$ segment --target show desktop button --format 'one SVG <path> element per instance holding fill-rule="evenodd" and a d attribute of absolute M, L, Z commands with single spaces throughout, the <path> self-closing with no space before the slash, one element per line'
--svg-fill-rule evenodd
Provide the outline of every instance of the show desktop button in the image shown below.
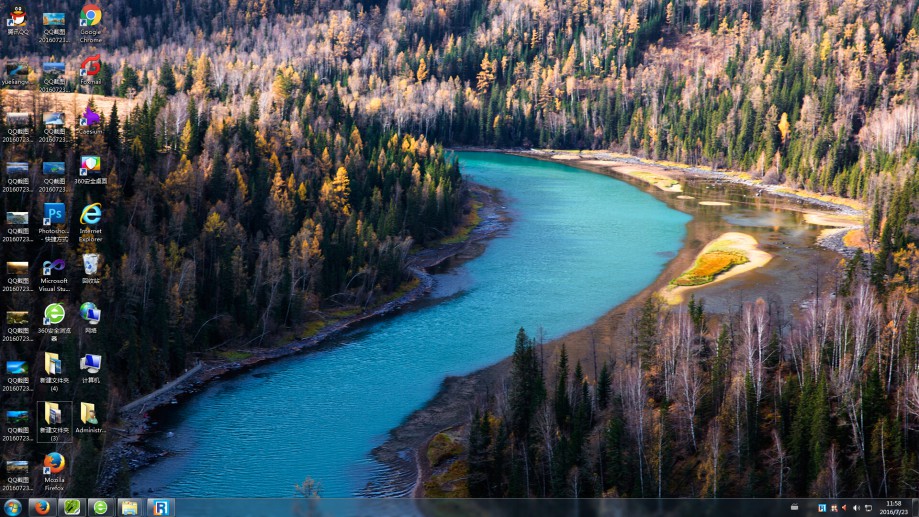
<path fill-rule="evenodd" d="M 116 503 L 114 498 L 89 498 L 87 504 L 86 515 L 93 517 L 116 517 Z"/>
<path fill-rule="evenodd" d="M 58 512 L 59 516 L 87 517 L 87 512 L 86 499 L 74 498 L 58 498 Z"/>

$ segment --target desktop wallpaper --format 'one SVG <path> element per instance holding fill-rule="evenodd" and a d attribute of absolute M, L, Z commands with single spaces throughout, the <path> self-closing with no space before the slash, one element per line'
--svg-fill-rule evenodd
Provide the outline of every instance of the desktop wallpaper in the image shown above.
<path fill-rule="evenodd" d="M 2 4 L 0 126 L 2 241 L 2 494 L 11 497 L 185 497 L 844 498 L 919 497 L 919 0 L 133 0 L 103 1 L 43 0 Z"/>

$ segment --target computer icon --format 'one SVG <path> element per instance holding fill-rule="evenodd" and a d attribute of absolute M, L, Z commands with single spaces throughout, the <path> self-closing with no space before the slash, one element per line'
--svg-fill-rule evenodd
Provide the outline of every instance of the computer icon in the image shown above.
<path fill-rule="evenodd" d="M 86 371 L 91 374 L 95 374 L 99 372 L 101 368 L 101 363 L 102 359 L 101 355 L 85 354 L 80 360 L 80 369 Z"/>

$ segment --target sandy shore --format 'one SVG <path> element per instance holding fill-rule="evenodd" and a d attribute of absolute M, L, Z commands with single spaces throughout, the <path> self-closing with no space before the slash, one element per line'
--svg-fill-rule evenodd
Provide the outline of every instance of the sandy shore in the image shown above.
<path fill-rule="evenodd" d="M 718 170 L 705 166 L 695 166 L 665 161 L 656 161 L 609 151 L 589 150 L 584 151 L 541 149 L 521 150 L 511 154 L 549 159 L 570 165 L 583 166 L 590 164 L 607 168 L 611 171 L 620 175 L 631 177 L 660 188 L 660 181 L 677 181 L 691 177 L 726 180 L 751 187 L 761 192 L 768 192 L 777 196 L 783 196 L 802 202 L 812 203 L 826 209 L 851 215 L 859 215 L 864 212 L 865 206 L 861 201 L 828 194 L 821 194 L 786 185 L 771 185 L 742 171 Z M 679 190 L 661 189 L 675 192 Z"/>
<path fill-rule="evenodd" d="M 686 211 L 685 203 L 702 207 L 731 207 L 733 203 L 696 195 L 677 194 L 687 190 L 682 186 L 696 183 L 727 182 L 743 186 L 752 198 L 771 203 L 780 210 L 812 213 L 812 217 L 825 216 L 824 221 L 836 221 L 835 216 L 862 217 L 860 206 L 855 202 L 825 196 L 801 195 L 786 187 L 762 185 L 743 176 L 683 166 L 656 165 L 631 157 L 600 152 L 568 152 L 531 150 L 507 153 L 562 164 L 610 176 L 638 185 L 652 185 L 651 194 L 674 208 Z M 414 497 L 424 497 L 423 486 L 433 471 L 426 458 L 427 446 L 433 436 L 447 429 L 463 429 L 470 419 L 475 406 L 483 401 L 483 394 L 500 392 L 510 370 L 510 357 L 500 362 L 467 375 L 446 378 L 434 398 L 412 414 L 398 427 L 392 430 L 387 441 L 373 451 L 375 457 L 403 475 L 419 475 L 408 492 Z M 589 376 L 598 370 L 604 361 L 622 359 L 624 343 L 629 343 L 628 324 L 647 297 L 668 287 L 670 281 L 689 268 L 706 245 L 724 236 L 725 232 L 695 221 L 689 222 L 683 247 L 651 284 L 631 298 L 608 312 L 591 325 L 544 344 L 540 347 L 544 364 L 552 364 L 557 360 L 559 347 L 564 343 L 571 362 L 580 360 Z M 729 286 L 763 268 L 772 260 L 772 255 L 756 240 L 739 239 L 739 245 L 752 255 L 750 262 L 719 276 L 719 281 L 696 287 L 697 292 L 732 290 Z M 804 252 L 805 258 L 791 257 L 783 259 L 790 270 L 832 268 L 838 260 L 838 254 L 816 249 Z M 752 279 L 752 288 L 746 285 L 737 295 L 758 296 L 759 283 Z M 644 174 L 648 167 L 658 167 L 650 174 Z M 680 190 L 674 188 L 673 181 L 679 182 Z M 496 151 L 476 148 L 468 151 Z M 375 484 L 387 484 L 385 478 Z M 803 292 L 806 287 L 794 286 Z"/>
<path fill-rule="evenodd" d="M 748 262 L 734 266 L 724 272 L 718 274 L 711 282 L 695 286 L 683 286 L 669 285 L 661 290 L 660 294 L 669 305 L 678 305 L 684 301 L 686 293 L 729 279 L 764 266 L 772 259 L 772 255 L 759 249 L 757 239 L 747 234 L 736 232 L 728 232 L 709 242 L 696 256 L 696 260 L 707 252 L 717 249 L 726 249 L 739 251 L 747 257 Z"/>

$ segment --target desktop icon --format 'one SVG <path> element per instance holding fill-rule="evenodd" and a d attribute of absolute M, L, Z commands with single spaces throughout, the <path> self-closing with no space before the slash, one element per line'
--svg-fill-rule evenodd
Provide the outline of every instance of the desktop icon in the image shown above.
<path fill-rule="evenodd" d="M 61 26 L 65 25 L 65 13 L 43 13 L 43 25 L 48 26 Z"/>
<path fill-rule="evenodd" d="M 96 253 L 88 253 L 83 255 L 83 259 L 84 271 L 86 275 L 92 276 L 97 274 L 99 270 L 99 261 L 100 255 Z"/>
<path fill-rule="evenodd" d="M 45 372 L 49 375 L 62 375 L 62 364 L 59 355 L 55 353 L 45 352 L 44 357 Z"/>
<path fill-rule="evenodd" d="M 66 313 L 64 307 L 59 303 L 52 303 L 45 307 L 43 322 L 44 325 L 55 325 L 61 323 L 64 319 Z"/>
<path fill-rule="evenodd" d="M 28 224 L 28 212 L 12 212 L 8 211 L 6 214 L 6 222 L 11 225 L 24 225 Z"/>
<path fill-rule="evenodd" d="M 63 126 L 65 123 L 65 112 L 45 112 L 43 115 L 43 123 L 47 126 Z"/>
<path fill-rule="evenodd" d="M 52 162 L 43 162 L 42 167 L 42 173 L 46 175 L 64 175 L 66 169 L 65 162 Z"/>
<path fill-rule="evenodd" d="M 5 72 L 8 77 L 27 77 L 31 72 L 31 68 L 28 64 L 19 62 L 7 62 L 5 66 Z"/>
<path fill-rule="evenodd" d="M 22 425 L 28 425 L 29 421 L 29 416 L 28 411 L 22 410 L 6 410 L 6 416 L 7 424 L 11 426 Z"/>
<path fill-rule="evenodd" d="M 95 374 L 100 371 L 101 367 L 102 356 L 100 355 L 87 354 L 80 358 L 80 369 L 86 371 L 91 374 Z"/>
<path fill-rule="evenodd" d="M 7 20 L 7 27 L 21 27 L 25 26 L 26 22 L 26 14 L 24 9 L 21 5 L 17 5 L 12 7 Z"/>
<path fill-rule="evenodd" d="M 101 121 L 100 115 L 92 110 L 91 106 L 87 105 L 86 109 L 80 118 L 79 125 L 82 127 L 86 127 L 93 126 Z"/>
<path fill-rule="evenodd" d="M 23 175 L 28 174 L 29 170 L 29 166 L 28 162 L 6 162 L 6 171 L 8 175 Z"/>
<path fill-rule="evenodd" d="M 43 261 L 42 272 L 43 276 L 50 276 L 53 271 L 61 271 L 65 269 L 66 263 L 63 259 L 57 259 L 53 261 Z"/>
<path fill-rule="evenodd" d="M 57 452 L 46 453 L 43 463 L 43 474 L 48 475 L 57 474 L 63 471 L 66 465 L 66 461 L 63 455 Z"/>
<path fill-rule="evenodd" d="M 21 515 L 23 507 L 20 501 L 14 499 L 10 499 L 5 502 L 3 507 L 5 515 L 9 517 L 17 517 Z"/>
<path fill-rule="evenodd" d="M 65 204 L 59 202 L 49 203 L 44 203 L 43 220 L 43 225 L 58 224 L 65 223 L 66 217 L 66 213 Z"/>
<path fill-rule="evenodd" d="M 6 117 L 7 125 L 20 128 L 29 126 L 31 122 L 32 117 L 32 113 L 28 112 L 7 112 Z"/>
<path fill-rule="evenodd" d="M 97 202 L 85 206 L 81 212 L 80 223 L 88 225 L 93 225 L 97 224 L 101 221 L 102 213 L 102 204 Z"/>
<path fill-rule="evenodd" d="M 100 320 L 102 319 L 102 311 L 99 310 L 93 302 L 84 302 L 80 307 L 80 317 L 89 322 L 90 325 L 98 325 Z"/>
<path fill-rule="evenodd" d="M 101 71 L 100 54 L 96 54 L 87 57 L 81 62 L 79 76 L 95 76 Z"/>
<path fill-rule="evenodd" d="M 29 470 L 28 462 L 24 460 L 6 460 L 6 469 L 8 474 L 19 475 L 28 475 L 28 468 Z"/>
<path fill-rule="evenodd" d="M 29 324 L 29 315 L 28 311 L 6 311 L 6 322 L 8 326 L 23 326 Z"/>
<path fill-rule="evenodd" d="M 24 361 L 6 361 L 6 375 L 28 375 L 28 363 Z"/>
<path fill-rule="evenodd" d="M 96 414 L 94 404 L 92 403 L 81 402 L 80 406 L 81 420 L 84 424 L 88 424 L 97 425 L 99 424 Z"/>
<path fill-rule="evenodd" d="M 22 261 L 11 261 L 7 262 L 6 269 L 7 274 L 11 276 L 23 276 L 28 274 L 29 263 Z"/>
<path fill-rule="evenodd" d="M 92 325 L 97 325 L 101 319 L 101 311 L 96 307 L 94 303 L 90 302 L 84 302 L 80 307 L 79 311 L 81 316 L 84 320 L 88 322 Z"/>
<path fill-rule="evenodd" d="M 79 25 L 81 27 L 94 26 L 100 23 L 102 18 L 102 12 L 101 8 L 93 4 L 87 4 L 81 9 Z"/>
<path fill-rule="evenodd" d="M 48 515 L 52 512 L 52 507 L 51 503 L 47 500 L 43 499 L 36 499 L 29 502 L 31 506 L 34 511 L 34 515 L 43 516 Z"/>
<path fill-rule="evenodd" d="M 58 403 L 52 402 L 44 402 L 44 420 L 49 425 L 61 424 L 63 421 L 63 416 Z"/>
<path fill-rule="evenodd" d="M 101 161 L 100 156 L 94 155 L 83 155 L 81 158 L 79 176 L 86 176 L 91 173 L 99 173 L 101 170 Z"/>
<path fill-rule="evenodd" d="M 63 499 L 59 504 L 63 509 L 63 515 L 68 516 L 79 516 L 83 514 L 82 507 L 82 499 Z"/>
<path fill-rule="evenodd" d="M 66 69 L 66 64 L 63 62 L 56 62 L 51 61 L 47 62 L 42 62 L 42 69 L 43 73 L 50 74 L 61 74 L 65 73 Z"/>

